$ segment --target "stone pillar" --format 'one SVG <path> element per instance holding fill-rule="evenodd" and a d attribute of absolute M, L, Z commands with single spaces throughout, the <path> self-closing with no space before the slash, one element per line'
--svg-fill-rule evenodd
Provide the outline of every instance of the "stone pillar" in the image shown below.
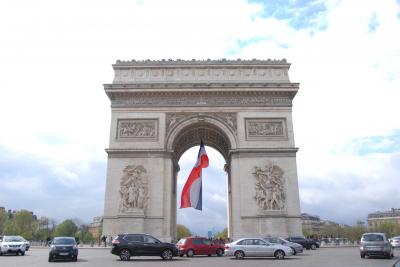
<path fill-rule="evenodd" d="M 106 197 L 104 214 L 103 231 L 103 235 L 115 235 L 121 233 L 150 233 L 159 238 L 165 241 L 171 241 L 174 235 L 173 229 L 175 224 L 174 216 L 173 197 L 173 188 L 174 174 L 172 160 L 167 153 L 150 153 L 152 152 L 131 154 L 127 157 L 120 154 L 122 152 L 109 151 L 107 182 L 106 187 Z M 137 190 L 132 183 L 127 180 L 147 180 L 142 183 L 144 188 Z"/>

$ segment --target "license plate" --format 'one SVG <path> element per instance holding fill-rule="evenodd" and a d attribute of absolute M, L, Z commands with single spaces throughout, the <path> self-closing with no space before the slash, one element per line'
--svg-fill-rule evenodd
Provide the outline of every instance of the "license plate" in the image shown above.
<path fill-rule="evenodd" d="M 64 256 L 68 255 L 70 253 L 59 253 L 59 255 Z"/>

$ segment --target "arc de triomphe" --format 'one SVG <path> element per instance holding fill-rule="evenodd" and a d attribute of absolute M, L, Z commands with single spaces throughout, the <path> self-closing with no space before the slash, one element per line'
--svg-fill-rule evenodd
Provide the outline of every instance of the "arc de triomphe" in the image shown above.
<path fill-rule="evenodd" d="M 113 65 L 115 76 L 112 84 L 104 84 L 105 91 L 111 102 L 111 122 L 107 172 L 103 229 L 103 234 L 110 235 L 127 232 L 145 232 L 169 241 L 176 236 L 176 211 L 178 160 L 188 148 L 199 145 L 200 139 L 220 152 L 226 161 L 225 170 L 228 178 L 228 216 L 229 234 L 232 239 L 249 236 L 301 234 L 301 227 L 298 183 L 292 117 L 292 103 L 300 84 L 290 82 L 288 72 L 290 65 L 284 60 L 222 60 L 199 61 L 170 60 L 152 61 L 118 61 Z"/>

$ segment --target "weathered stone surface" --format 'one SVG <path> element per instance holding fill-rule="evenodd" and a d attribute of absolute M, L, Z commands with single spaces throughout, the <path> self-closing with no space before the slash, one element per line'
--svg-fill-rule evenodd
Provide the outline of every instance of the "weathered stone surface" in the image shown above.
<path fill-rule="evenodd" d="M 118 62 L 114 65 L 115 74 L 114 83 L 103 85 L 111 103 L 112 112 L 108 161 L 103 231 L 106 236 L 124 232 L 147 232 L 165 240 L 172 240 L 175 236 L 178 161 L 181 155 L 191 146 L 198 145 L 201 137 L 205 144 L 218 150 L 226 160 L 225 168 L 228 181 L 228 215 L 229 233 L 232 238 L 247 236 L 301 234 L 301 227 L 296 160 L 291 105 L 299 85 L 290 81 L 288 76 L 289 64 L 284 60 L 226 60 L 186 61 L 180 60 Z"/>

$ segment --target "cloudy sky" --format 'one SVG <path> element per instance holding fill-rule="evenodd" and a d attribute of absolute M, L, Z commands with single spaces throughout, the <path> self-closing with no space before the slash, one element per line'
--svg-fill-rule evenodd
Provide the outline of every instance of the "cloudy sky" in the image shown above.
<path fill-rule="evenodd" d="M 112 1 L 96 0 L 37 0 L 4 0 L 0 5 L 0 205 L 10 209 L 30 209 L 40 216 L 48 216 L 60 221 L 67 218 L 80 218 L 84 223 L 103 213 L 106 166 L 110 116 L 110 103 L 101 84 L 113 82 L 113 71 L 111 65 L 118 59 L 231 59 L 280 59 L 285 58 L 292 64 L 289 74 L 292 82 L 300 82 L 300 89 L 294 101 L 293 113 L 296 146 L 300 148 L 297 157 L 301 206 L 301 211 L 319 215 L 323 218 L 353 225 L 357 219 L 365 220 L 368 213 L 400 206 L 400 107 L 400 0 L 355 0 L 351 1 L 329 0 L 201 0 L 118 0 Z M 203 213 L 191 210 L 179 211 L 178 221 L 188 225 L 195 233 L 203 234 L 207 229 L 218 230 L 226 226 L 226 187 L 215 187 L 213 183 L 226 185 L 221 156 L 207 148 L 212 164 L 205 173 L 204 190 L 207 197 Z M 193 165 L 198 147 L 181 158 L 180 187 Z"/>

